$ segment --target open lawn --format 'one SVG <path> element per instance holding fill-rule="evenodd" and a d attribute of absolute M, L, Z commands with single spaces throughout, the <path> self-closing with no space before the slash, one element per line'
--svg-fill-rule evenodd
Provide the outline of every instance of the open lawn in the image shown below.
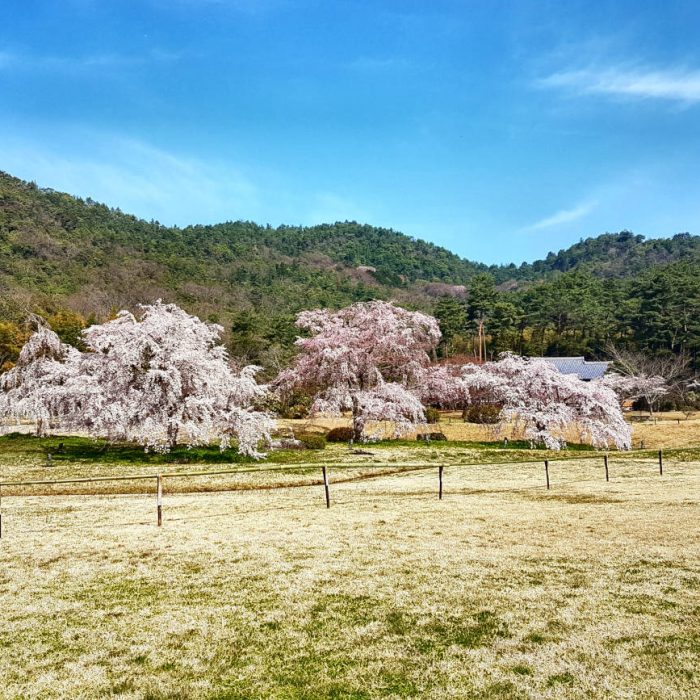
<path fill-rule="evenodd" d="M 370 471 L 373 459 L 402 468 L 402 455 L 436 456 L 434 463 L 455 464 L 468 447 L 403 449 L 378 446 L 372 456 L 348 455 L 345 446 L 313 453 L 317 462 L 344 457 L 365 463 L 331 471 L 332 509 L 325 509 L 317 465 L 307 471 L 260 472 L 209 478 L 227 480 L 229 487 L 275 487 L 217 493 L 176 493 L 178 478 L 166 481 L 163 528 L 155 527 L 155 494 L 107 495 L 3 495 L 3 536 L 0 542 L 0 698 L 128 698 L 698 698 L 700 688 L 700 462 L 668 458 L 662 477 L 652 456 L 612 456 L 610 484 L 605 482 L 601 459 L 580 453 L 583 460 L 550 464 L 552 491 L 544 490 L 543 462 L 446 467 L 444 501 L 437 500 L 437 468 L 390 475 Z M 23 469 L 11 467 L 22 454 L 3 451 L 2 477 L 44 469 L 38 454 L 26 455 Z M 88 461 L 80 465 L 56 465 L 61 474 L 117 467 Z M 369 473 L 376 478 L 336 483 L 335 478 Z M 128 469 L 160 471 L 161 465 L 133 464 Z"/>

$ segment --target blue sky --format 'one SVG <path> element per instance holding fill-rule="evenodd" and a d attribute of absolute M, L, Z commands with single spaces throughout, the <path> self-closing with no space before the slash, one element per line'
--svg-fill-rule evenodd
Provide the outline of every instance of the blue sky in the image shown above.
<path fill-rule="evenodd" d="M 0 28 L 0 169 L 40 184 L 95 199 L 143 217 L 177 225 L 247 219 L 263 223 L 309 224 L 350 219 L 387 227 L 438 243 L 468 258 L 491 263 L 537 259 L 585 237 L 625 229 L 653 237 L 700 229 L 700 3 L 693 1 L 525 2 L 264 0 L 5 0 Z"/>

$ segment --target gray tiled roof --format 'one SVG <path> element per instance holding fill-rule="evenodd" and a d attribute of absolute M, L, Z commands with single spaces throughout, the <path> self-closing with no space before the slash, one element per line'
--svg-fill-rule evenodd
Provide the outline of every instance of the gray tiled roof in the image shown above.
<path fill-rule="evenodd" d="M 589 362 L 582 356 L 580 357 L 546 357 L 540 358 L 554 365 L 558 370 L 564 374 L 576 374 L 581 380 L 589 380 L 596 379 L 603 376 L 610 363 L 606 361 L 595 361 Z"/>

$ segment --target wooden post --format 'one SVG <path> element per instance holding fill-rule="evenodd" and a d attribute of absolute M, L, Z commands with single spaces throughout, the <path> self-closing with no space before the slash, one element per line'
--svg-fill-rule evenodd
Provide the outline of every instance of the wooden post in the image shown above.
<path fill-rule="evenodd" d="M 606 482 L 609 482 L 609 476 L 608 461 L 608 457 L 606 454 L 604 457 L 605 474 Z"/>
<path fill-rule="evenodd" d="M 443 474 L 444 466 L 440 464 L 439 469 L 439 500 L 442 500 L 443 494 Z"/>
<path fill-rule="evenodd" d="M 159 527 L 162 526 L 162 479 L 161 475 L 157 475 L 156 480 L 157 478 L 157 524 Z"/>
<path fill-rule="evenodd" d="M 550 482 L 549 477 L 548 462 L 546 459 L 544 463 L 545 465 L 546 486 L 547 490 L 550 490 Z"/>
<path fill-rule="evenodd" d="M 663 461 L 662 450 L 659 450 L 658 453 L 659 473 L 661 475 L 663 475 Z"/>
<path fill-rule="evenodd" d="M 325 496 L 326 504 L 327 508 L 330 508 L 330 501 L 329 484 L 327 470 L 326 466 L 322 466 L 324 484 Z"/>

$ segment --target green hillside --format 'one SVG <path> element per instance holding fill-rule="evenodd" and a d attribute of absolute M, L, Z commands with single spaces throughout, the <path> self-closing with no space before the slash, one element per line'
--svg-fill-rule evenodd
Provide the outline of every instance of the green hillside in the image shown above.
<path fill-rule="evenodd" d="M 212 305 L 221 314 L 252 306 L 294 310 L 314 304 L 335 305 L 406 289 L 424 299 L 439 292 L 421 289 L 420 280 L 461 284 L 486 267 L 465 261 L 446 250 L 393 231 L 349 222 L 305 228 L 282 226 L 276 229 L 242 221 L 206 226 L 171 228 L 139 219 L 97 203 L 50 190 L 0 174 L 0 272 L 4 291 L 27 293 L 46 307 L 64 303 L 83 312 L 107 313 L 112 306 L 128 306 L 159 293 L 198 307 Z M 375 267 L 376 272 L 356 268 Z"/>
<path fill-rule="evenodd" d="M 589 271 L 596 276 L 612 278 L 630 278 L 643 272 L 651 267 L 680 261 L 700 263 L 700 237 L 685 233 L 678 234 L 670 238 L 646 240 L 643 236 L 624 231 L 616 234 L 607 233 L 594 238 L 588 238 L 556 254 L 550 252 L 545 259 L 521 265 L 513 275 L 520 279 L 536 279 L 558 273 L 576 269 Z"/>
<path fill-rule="evenodd" d="M 148 222 L 93 201 L 84 200 L 0 173 L 0 366 L 11 361 L 27 329 L 21 325 L 30 312 L 45 315 L 67 340 L 76 342 L 80 328 L 93 319 L 104 319 L 116 310 L 160 297 L 182 304 L 189 311 L 224 324 L 232 351 L 243 359 L 261 362 L 272 368 L 288 360 L 294 337 L 293 317 L 298 310 L 320 306 L 335 307 L 370 298 L 391 298 L 404 305 L 438 314 L 446 334 L 444 352 L 474 352 L 474 334 L 480 318 L 486 322 L 489 354 L 508 349 L 532 353 L 581 353 L 600 356 L 609 341 L 663 351 L 697 353 L 699 315 L 700 237 L 687 234 L 652 241 L 626 231 L 588 239 L 533 263 L 489 266 L 462 259 L 445 249 L 391 230 L 348 222 L 309 227 L 269 227 L 243 221 L 179 228 Z"/>

